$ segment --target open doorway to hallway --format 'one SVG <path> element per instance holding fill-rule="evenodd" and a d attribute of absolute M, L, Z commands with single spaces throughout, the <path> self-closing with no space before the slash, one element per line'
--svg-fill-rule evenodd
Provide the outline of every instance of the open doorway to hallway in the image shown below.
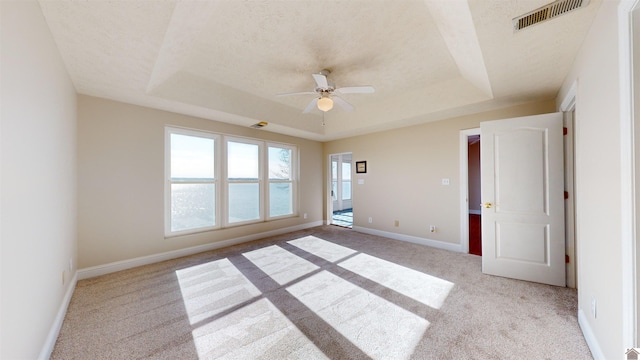
<path fill-rule="evenodd" d="M 461 198 L 460 209 L 460 222 L 461 226 L 460 231 L 462 252 L 478 255 L 482 256 L 481 225 L 481 191 L 480 150 L 480 128 L 461 130 L 460 135 L 460 194 Z"/>
<path fill-rule="evenodd" d="M 331 168 L 331 182 L 330 186 L 331 192 L 331 202 L 330 200 L 332 218 L 331 219 L 331 224 L 334 225 L 352 228 L 353 224 L 352 189 L 351 177 L 352 171 L 352 153 L 343 153 L 341 154 L 334 154 L 330 156 Z"/>
<path fill-rule="evenodd" d="M 481 218 L 481 182 L 480 159 L 480 134 L 469 135 L 467 140 L 468 146 L 468 200 L 469 232 L 469 253 L 475 255 L 482 256 L 482 241 Z"/>

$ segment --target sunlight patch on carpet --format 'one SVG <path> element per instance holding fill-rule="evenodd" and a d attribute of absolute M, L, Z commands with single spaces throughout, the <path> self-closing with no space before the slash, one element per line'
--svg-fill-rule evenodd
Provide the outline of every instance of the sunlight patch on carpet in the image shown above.
<path fill-rule="evenodd" d="M 329 272 L 323 271 L 286 288 L 288 292 L 294 296 L 369 356 L 381 359 L 390 359 L 409 358 L 429 325 L 428 321 Z"/>
<path fill-rule="evenodd" d="M 192 333 L 197 350 L 199 358 L 204 359 L 216 358 L 233 359 L 328 359 L 325 355 L 283 314 L 267 299 L 260 299 L 225 316 L 195 329 Z"/>
<path fill-rule="evenodd" d="M 175 271 L 176 272 L 185 307 L 191 324 L 193 324 L 223 312 L 228 309 L 251 300 L 261 295 L 261 293 L 227 258 Z"/>
<path fill-rule="evenodd" d="M 268 275 L 280 285 L 283 285 L 312 272 L 320 268 L 318 266 L 278 246 L 274 245 L 249 252 L 243 253 L 244 256 Z"/>
<path fill-rule="evenodd" d="M 370 280 L 374 281 L 384 286 L 433 308 L 438 309 L 441 307 L 454 285 L 453 283 L 391 262 L 362 253 L 357 255 L 338 264 L 340 266 Z"/>
<path fill-rule="evenodd" d="M 314 236 L 307 236 L 305 237 L 290 241 L 288 243 L 317 256 L 331 262 L 335 262 L 344 258 L 357 252 L 357 251 L 348 248 L 325 240 L 320 239 Z"/>

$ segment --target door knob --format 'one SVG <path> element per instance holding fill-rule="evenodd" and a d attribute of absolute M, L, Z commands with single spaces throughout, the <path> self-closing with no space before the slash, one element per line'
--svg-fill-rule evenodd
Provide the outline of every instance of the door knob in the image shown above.
<path fill-rule="evenodd" d="M 493 205 L 489 202 L 488 202 L 481 204 L 482 207 L 487 208 L 491 208 L 492 206 Z"/>

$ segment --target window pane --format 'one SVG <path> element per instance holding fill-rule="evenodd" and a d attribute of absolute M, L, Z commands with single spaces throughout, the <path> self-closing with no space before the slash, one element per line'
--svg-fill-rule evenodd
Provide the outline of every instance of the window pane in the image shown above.
<path fill-rule="evenodd" d="M 271 183 L 269 188 L 270 204 L 270 217 L 285 215 L 289 215 L 293 213 L 292 206 L 293 200 L 291 183 Z"/>
<path fill-rule="evenodd" d="M 337 163 L 336 161 L 332 161 L 332 180 L 337 180 L 337 172 L 338 168 Z"/>
<path fill-rule="evenodd" d="M 291 179 L 291 150 L 286 148 L 269 147 L 268 151 L 269 159 L 269 179 L 276 179 L 287 180 Z"/>
<path fill-rule="evenodd" d="M 231 183 L 229 186 L 229 222 L 232 223 L 259 219 L 260 215 L 259 209 L 260 205 L 260 192 L 258 183 Z"/>
<path fill-rule="evenodd" d="M 171 231 L 179 231 L 198 228 L 215 226 L 215 184 L 171 184 Z"/>
<path fill-rule="evenodd" d="M 342 184 L 342 200 L 346 200 L 351 199 L 351 182 L 349 181 L 344 181 Z"/>
<path fill-rule="evenodd" d="M 214 140 L 209 138 L 190 136 L 173 133 L 171 136 L 171 178 L 175 180 L 178 179 L 214 179 Z"/>
<path fill-rule="evenodd" d="M 351 178 L 351 163 L 342 163 L 342 180 L 350 180 Z"/>
<path fill-rule="evenodd" d="M 229 141 L 228 143 L 228 178 L 232 180 L 246 179 L 253 180 L 257 180 L 259 177 L 259 146 L 255 144 L 242 143 Z"/>

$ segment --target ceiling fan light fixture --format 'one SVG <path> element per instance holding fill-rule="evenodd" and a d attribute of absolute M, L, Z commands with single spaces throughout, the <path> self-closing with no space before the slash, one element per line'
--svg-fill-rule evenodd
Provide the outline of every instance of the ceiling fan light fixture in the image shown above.
<path fill-rule="evenodd" d="M 303 114 L 310 113 L 316 106 L 321 112 L 326 112 L 332 110 L 335 102 L 338 106 L 346 111 L 353 111 L 354 107 L 338 95 L 347 94 L 370 94 L 376 92 L 372 86 L 352 86 L 336 88 L 334 84 L 328 81 L 327 76 L 331 71 L 323 70 L 318 74 L 311 74 L 314 80 L 316 85 L 313 91 L 307 91 L 277 94 L 277 96 L 308 95 L 315 95 L 303 110 Z M 582 1 L 589 1 L 587 0 L 579 0 Z"/>
<path fill-rule="evenodd" d="M 318 100 L 317 105 L 318 109 L 324 112 L 326 112 L 332 109 L 333 107 L 333 101 L 331 98 L 327 97 L 322 97 Z"/>

